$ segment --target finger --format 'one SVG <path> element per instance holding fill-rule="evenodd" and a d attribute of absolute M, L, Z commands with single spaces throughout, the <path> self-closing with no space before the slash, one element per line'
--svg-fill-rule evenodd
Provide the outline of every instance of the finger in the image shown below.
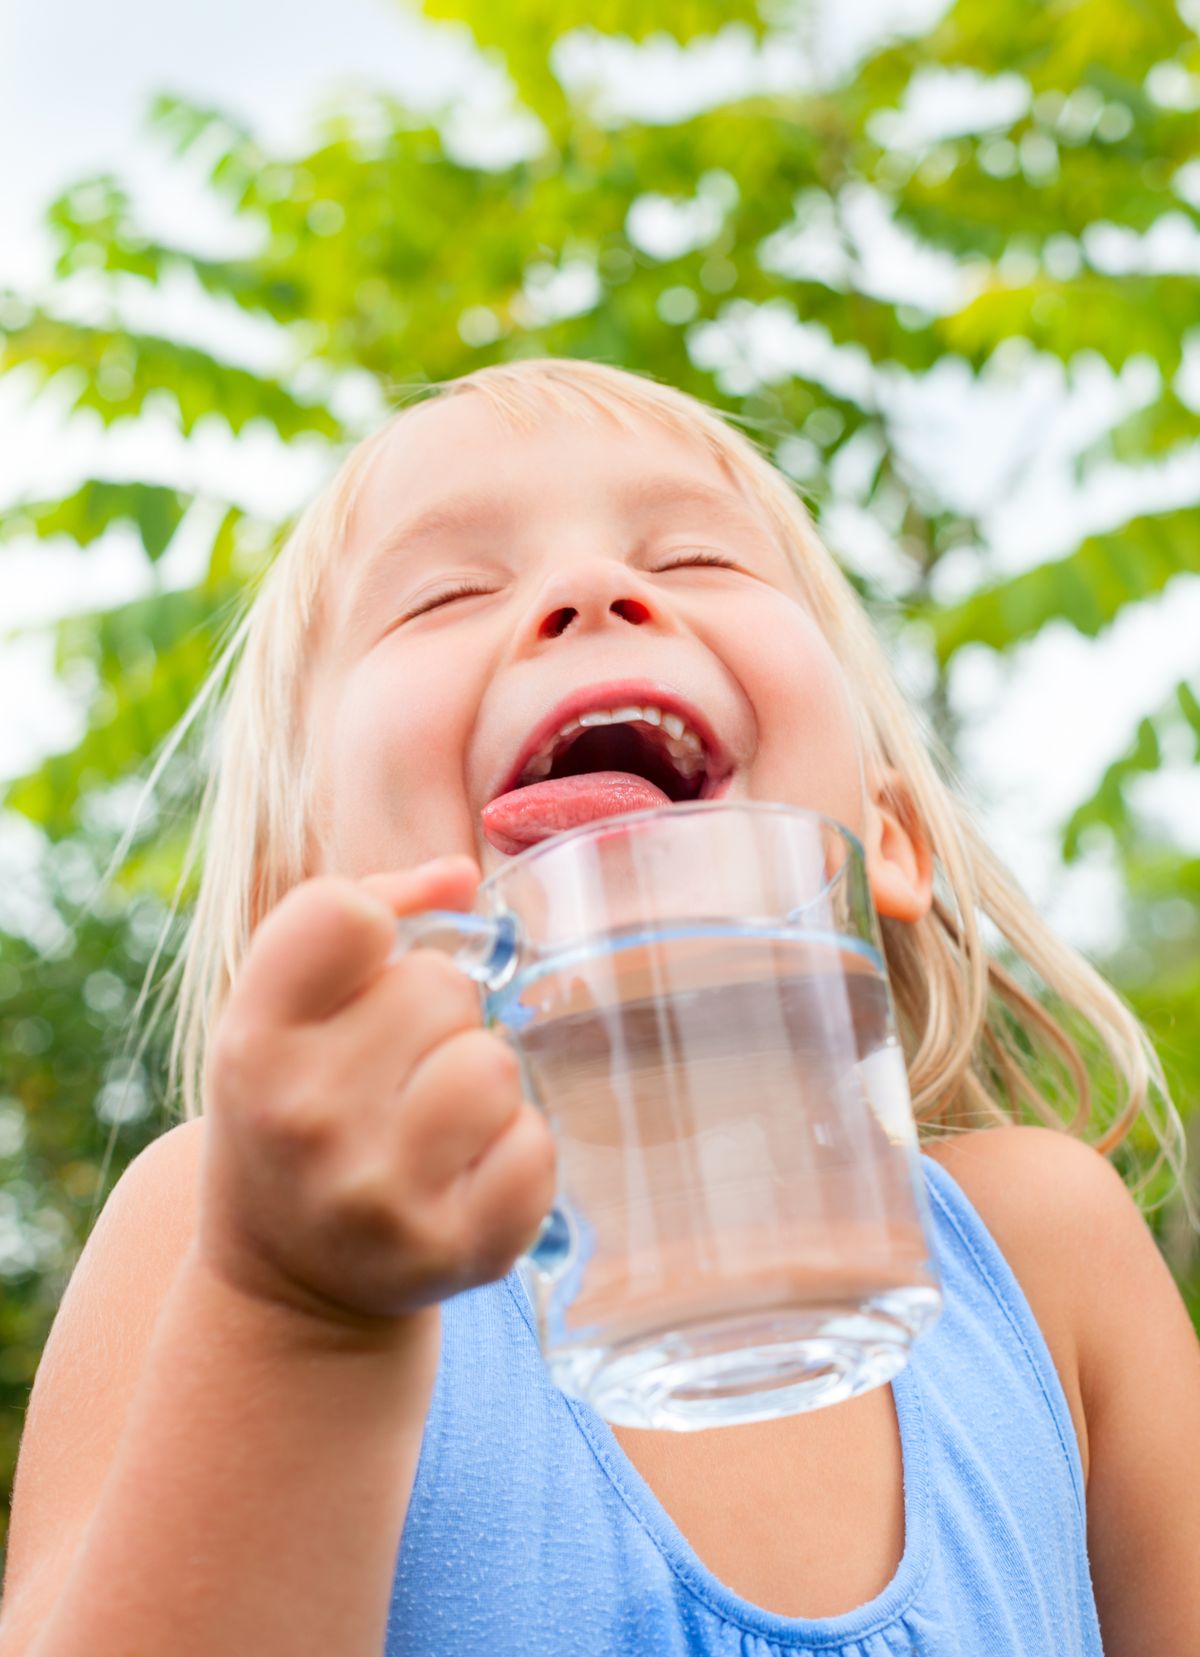
<path fill-rule="evenodd" d="M 337 1012 L 338 1038 L 342 1051 L 352 1055 L 356 1082 L 374 1085 L 381 1098 L 391 1101 L 397 1088 L 407 1086 L 414 1071 L 431 1052 L 460 1032 L 483 1029 L 483 1009 L 479 986 L 439 951 L 419 949 L 389 961 L 355 999 Z"/>
<path fill-rule="evenodd" d="M 477 1269 L 485 1272 L 485 1280 L 508 1272 L 519 1254 L 530 1246 L 554 1200 L 556 1185 L 556 1156 L 553 1136 L 542 1113 L 527 1100 L 483 1155 L 464 1176 L 462 1193 L 473 1238 L 472 1254 Z"/>
<path fill-rule="evenodd" d="M 390 908 L 396 916 L 407 915 L 424 908 L 435 907 L 466 911 L 472 906 L 481 875 L 477 860 L 466 854 L 456 854 L 436 859 L 407 871 L 386 871 L 362 878 L 359 883 L 362 888 Z M 414 901 L 413 876 L 420 876 L 433 884 L 430 888 L 422 887 L 423 896 Z M 436 899 L 427 895 L 429 890 L 436 890 Z"/>
<path fill-rule="evenodd" d="M 412 911 L 461 900 L 466 876 L 462 867 L 444 869 L 440 861 L 388 876 L 390 900 L 385 902 L 362 882 L 334 876 L 319 877 L 294 888 L 258 927 L 235 986 L 238 1000 L 255 1006 L 257 1016 L 282 1024 L 305 1023 L 329 1016 L 357 994 L 376 975 L 388 957 L 394 941 L 394 917 L 401 905 Z"/>
<path fill-rule="evenodd" d="M 403 1100 L 403 1130 L 406 1157 L 425 1190 L 440 1188 L 461 1174 L 493 1144 L 520 1111 L 523 1102 L 520 1071 L 514 1050 L 499 1036 L 481 1029 L 463 1031 L 440 1044 L 414 1069 Z"/>

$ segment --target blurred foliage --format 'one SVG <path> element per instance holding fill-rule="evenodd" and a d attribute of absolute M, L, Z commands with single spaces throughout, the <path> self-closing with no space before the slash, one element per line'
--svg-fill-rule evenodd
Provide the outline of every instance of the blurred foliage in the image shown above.
<path fill-rule="evenodd" d="M 0 372 L 105 431 L 138 419 L 187 437 L 212 429 L 312 448 L 314 489 L 344 445 L 372 426 L 395 393 L 523 354 L 592 357 L 651 373 L 730 412 L 801 487 L 882 627 L 929 657 L 928 713 L 952 751 L 959 735 L 947 687 L 964 646 L 1011 654 L 1052 623 L 1094 637 L 1135 604 L 1162 604 L 1198 571 L 1196 514 L 1174 501 L 1092 534 L 1036 569 L 1000 570 L 985 531 L 912 461 L 888 386 L 948 364 L 1002 387 L 1057 362 L 1068 389 L 1097 366 L 1154 365 L 1153 389 L 1078 449 L 1079 479 L 1197 457 L 1200 417 L 1186 356 L 1200 347 L 1200 281 L 1145 252 L 1164 224 L 1194 248 L 1200 209 L 1200 48 L 1196 0 L 958 1 L 921 37 L 876 40 L 857 62 L 833 69 L 805 4 L 678 0 L 671 7 L 605 0 L 580 12 L 567 0 L 427 0 L 428 19 L 462 28 L 507 68 L 529 140 L 517 159 L 482 159 L 455 104 L 424 114 L 383 93 L 356 95 L 297 153 L 274 153 L 231 114 L 163 95 L 150 111 L 152 136 L 228 215 L 231 253 L 158 239 L 118 180 L 100 175 L 68 188 L 47 212 L 57 263 L 46 293 L 0 295 Z M 146 562 L 145 596 L 104 613 L 73 615 L 55 627 L 56 665 L 78 711 L 80 739 L 7 787 L 3 804 L 42 837 L 38 864 L 0 889 L 0 1480 L 11 1470 L 26 1393 L 59 1294 L 94 1212 L 120 1169 L 164 1124 L 161 1030 L 135 1064 L 125 1048 L 128 1022 L 177 881 L 202 769 L 198 730 L 163 774 L 117 878 L 87 907 L 156 748 L 188 706 L 279 526 L 259 520 L 235 490 L 199 490 L 182 440 L 173 478 L 81 477 L 54 499 L 0 499 L 0 552 L 51 538 L 92 549 L 134 535 Z M 1182 684 L 1167 708 L 1154 708 L 1063 828 L 1068 859 L 1096 849 L 1116 862 L 1128 892 L 1126 937 L 1107 969 L 1152 1028 L 1185 1111 L 1200 1095 L 1200 864 L 1156 827 L 1138 790 L 1164 767 L 1196 764 L 1197 685 Z M 730 52 L 790 43 L 808 69 L 678 115 L 624 114 L 612 90 L 577 73 L 582 54 L 703 45 L 718 32 Z M 939 259 L 952 278 L 917 303 L 894 288 L 861 223 L 864 201 L 890 236 Z M 1193 1313 L 1200 1311 L 1196 1244 L 1173 1203 L 1152 1222 Z M 883 583 L 829 510 L 847 502 L 873 519 L 899 574 Z M 797 325 L 825 366 L 805 373 L 754 341 L 760 323 Z M 156 323 L 155 299 L 185 290 L 208 309 L 204 343 Z M 181 589 L 161 573 L 185 535 L 207 550 L 201 578 Z M 971 110 L 950 131 L 921 120 L 941 89 L 968 87 Z M 947 556 L 974 559 L 974 589 L 948 602 L 938 572 Z"/>
<path fill-rule="evenodd" d="M 926 606 L 920 614 L 932 632 L 939 661 L 943 664 L 963 645 L 980 642 L 1005 651 L 1042 629 L 1050 620 L 1065 619 L 1080 634 L 1093 638 L 1110 625 L 1125 606 L 1160 593 L 1175 576 L 1183 573 L 1200 574 L 1200 525 L 1195 507 L 1133 518 L 1112 532 L 1086 537 L 1070 555 L 993 584 L 984 584 L 961 602 Z"/>

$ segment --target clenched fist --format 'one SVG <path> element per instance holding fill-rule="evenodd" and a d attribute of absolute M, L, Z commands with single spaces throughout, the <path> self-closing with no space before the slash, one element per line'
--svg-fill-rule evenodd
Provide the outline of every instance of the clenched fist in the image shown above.
<path fill-rule="evenodd" d="M 517 1058 L 502 1036 L 484 1029 L 478 988 L 441 954 L 420 948 L 390 963 L 394 917 L 432 908 L 469 909 L 480 876 L 471 858 L 455 855 L 404 872 L 362 879 L 319 877 L 297 886 L 259 926 L 213 1035 L 205 1075 L 206 1140 L 198 1244 L 207 1264 L 241 1289 L 343 1324 L 395 1319 L 503 1275 L 533 1238 L 554 1197 L 554 1140 L 541 1114 L 522 1096 Z"/>

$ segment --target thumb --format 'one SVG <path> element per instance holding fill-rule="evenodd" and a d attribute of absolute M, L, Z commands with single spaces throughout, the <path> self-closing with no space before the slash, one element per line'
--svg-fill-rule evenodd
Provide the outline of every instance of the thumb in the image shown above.
<path fill-rule="evenodd" d="M 406 915 L 432 908 L 443 908 L 464 911 L 472 907 L 481 877 L 480 866 L 470 854 L 454 854 L 437 858 L 406 870 L 388 871 L 364 877 L 358 882 L 364 892 L 382 903 L 395 915 Z"/>

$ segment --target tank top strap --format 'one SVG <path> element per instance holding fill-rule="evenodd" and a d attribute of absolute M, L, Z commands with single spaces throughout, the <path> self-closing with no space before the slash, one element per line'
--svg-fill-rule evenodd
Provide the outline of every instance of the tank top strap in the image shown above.
<path fill-rule="evenodd" d="M 1008 1331 L 1008 1340 L 1023 1357 L 1027 1381 L 1036 1391 L 1053 1426 L 1058 1452 L 1057 1463 L 1069 1479 L 1077 1522 L 1086 1529 L 1086 1494 L 1077 1434 L 1059 1374 L 1043 1334 L 1017 1278 L 972 1203 L 955 1179 L 935 1160 L 924 1154 L 921 1159 L 929 1199 L 938 1219 L 935 1227 L 943 1275 L 953 1279 L 955 1300 L 962 1306 L 970 1306 L 978 1316 L 980 1328 L 989 1332 L 989 1340 L 1000 1340 L 1002 1327 Z M 1001 1326 L 994 1321 L 998 1312 Z"/>

